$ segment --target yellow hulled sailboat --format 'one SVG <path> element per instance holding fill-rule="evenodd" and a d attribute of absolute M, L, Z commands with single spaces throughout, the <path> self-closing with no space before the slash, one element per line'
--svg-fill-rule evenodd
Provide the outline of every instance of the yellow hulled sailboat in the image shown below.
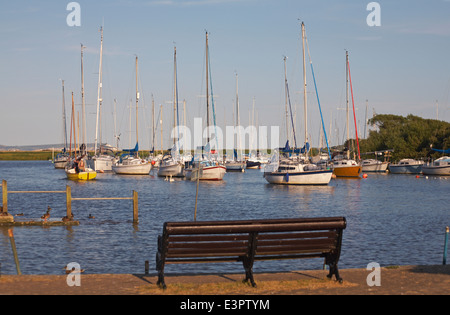
<path fill-rule="evenodd" d="M 345 159 L 342 154 L 337 156 L 333 159 L 333 172 L 336 177 L 345 177 L 349 178 L 354 177 L 360 177 L 362 170 L 360 155 L 358 134 L 357 130 L 355 110 L 353 96 L 353 91 L 351 81 L 350 67 L 349 66 L 348 52 L 346 52 L 346 77 L 347 111 L 347 145 L 350 146 L 349 127 L 349 97 L 348 93 L 349 89 L 349 79 L 350 81 L 350 87 L 352 99 L 354 119 L 355 121 L 355 131 L 356 139 L 358 150 L 358 161 L 350 158 L 350 152 L 347 148 L 346 157 Z"/>

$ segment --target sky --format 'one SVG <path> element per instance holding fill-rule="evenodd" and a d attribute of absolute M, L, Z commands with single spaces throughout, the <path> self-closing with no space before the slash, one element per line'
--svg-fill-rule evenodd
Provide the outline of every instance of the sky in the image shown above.
<path fill-rule="evenodd" d="M 450 122 L 449 98 L 450 90 L 450 0 L 414 0 L 378 1 L 380 26 L 369 26 L 367 18 L 374 11 L 366 9 L 370 1 L 352 0 L 315 0 L 105 0 L 77 1 L 80 8 L 80 26 L 70 26 L 66 19 L 74 10 L 66 10 L 70 1 L 53 0 L 37 1 L 18 0 L 1 3 L 0 21 L 0 145 L 37 145 L 61 143 L 63 139 L 62 116 L 62 79 L 65 83 L 65 99 L 68 135 L 70 131 L 71 95 L 73 91 L 76 115 L 81 115 L 81 43 L 85 46 L 83 58 L 86 112 L 87 142 L 94 142 L 100 51 L 100 27 L 103 26 L 103 72 L 102 141 L 115 145 L 114 134 L 120 134 L 119 148 L 135 147 L 134 107 L 130 127 L 129 106 L 135 104 L 135 57 L 139 57 L 139 142 L 141 148 L 148 149 L 152 144 L 152 99 L 156 107 L 157 133 L 157 147 L 160 147 L 159 110 L 163 108 L 163 136 L 164 148 L 171 146 L 170 133 L 173 123 L 174 46 L 177 50 L 177 80 L 180 115 L 186 100 L 186 125 L 191 128 L 195 117 L 206 117 L 205 84 L 205 31 L 209 34 L 210 63 L 215 105 L 216 123 L 220 127 L 233 124 L 237 74 L 238 78 L 241 125 L 280 126 L 280 143 L 286 140 L 285 86 L 284 57 L 287 56 L 287 75 L 298 143 L 304 142 L 303 68 L 301 22 L 305 23 L 307 40 L 329 144 L 335 145 L 345 140 L 346 73 L 345 52 L 349 53 L 350 66 L 359 137 L 364 138 L 368 131 L 363 122 L 374 114 L 413 115 Z M 318 145 L 321 126 L 318 102 L 307 55 L 308 134 L 312 145 Z"/>

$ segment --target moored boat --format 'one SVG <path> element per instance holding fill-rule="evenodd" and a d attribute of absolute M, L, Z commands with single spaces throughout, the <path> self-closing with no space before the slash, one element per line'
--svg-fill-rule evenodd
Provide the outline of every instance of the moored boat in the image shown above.
<path fill-rule="evenodd" d="M 374 159 L 364 159 L 361 164 L 363 173 L 364 172 L 386 172 L 389 164 L 388 162 L 384 162 Z"/>
<path fill-rule="evenodd" d="M 398 163 L 394 164 L 390 164 L 388 168 L 391 174 L 420 174 L 422 171 L 422 169 L 424 162 L 422 161 L 411 159 L 402 159 Z"/>
<path fill-rule="evenodd" d="M 422 167 L 422 173 L 425 175 L 437 175 L 450 176 L 450 158 L 449 156 L 445 156 L 435 160 L 434 162 L 428 164 L 424 164 Z"/>

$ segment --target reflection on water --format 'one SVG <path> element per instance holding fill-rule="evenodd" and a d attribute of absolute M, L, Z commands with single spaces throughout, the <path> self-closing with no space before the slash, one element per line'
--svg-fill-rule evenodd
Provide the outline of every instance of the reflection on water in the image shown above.
<path fill-rule="evenodd" d="M 347 221 L 340 264 L 341 268 L 365 268 L 372 260 L 384 265 L 421 264 L 441 264 L 445 226 L 450 224 L 448 209 L 450 178 L 428 178 L 403 175 L 369 174 L 368 179 L 333 179 L 329 186 L 281 186 L 268 184 L 258 170 L 248 170 L 244 173 L 227 173 L 222 182 L 200 182 L 198 200 L 197 220 L 224 220 L 331 216 L 345 216 Z M 15 227 L 14 232 L 22 273 L 27 274 L 61 274 L 64 266 L 71 262 L 78 262 L 87 273 L 143 273 L 146 259 L 153 265 L 156 252 L 157 235 L 161 233 L 163 223 L 167 221 L 190 221 L 194 218 L 196 183 L 177 179 L 168 181 L 153 174 L 148 176 L 120 176 L 112 174 L 98 174 L 97 180 L 90 182 L 75 182 L 67 180 L 64 171 L 54 169 L 50 162 L 0 162 L 0 179 L 8 180 L 8 190 L 65 190 L 66 184 L 72 188 L 72 197 L 131 197 L 133 189 L 139 193 L 139 225 L 132 225 L 132 200 L 108 201 L 72 201 L 72 208 L 75 218 L 80 221 L 80 226 L 68 227 Z M 59 220 L 66 214 L 65 194 L 9 194 L 8 199 L 9 212 L 14 215 L 23 213 L 21 220 L 39 220 L 49 205 L 52 209 L 50 220 Z M 256 262 L 254 268 L 255 272 L 300 269 L 317 269 L 322 267 L 323 260 Z M 216 272 L 224 270 L 242 272 L 242 266 L 238 263 L 225 265 L 217 264 L 203 265 L 167 266 L 167 272 Z M 6 228 L 0 228 L 0 261 L 2 274 L 15 274 L 15 266 Z"/>

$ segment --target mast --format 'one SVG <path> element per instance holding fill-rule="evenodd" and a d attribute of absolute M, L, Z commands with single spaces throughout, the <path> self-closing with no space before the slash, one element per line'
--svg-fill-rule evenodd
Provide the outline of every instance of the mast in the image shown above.
<path fill-rule="evenodd" d="M 240 107 L 238 93 L 238 75 L 236 72 L 236 127 L 238 131 L 237 135 L 238 139 L 238 147 L 239 155 L 241 150 L 241 145 L 240 126 Z M 234 153 L 233 151 L 233 155 L 234 157 Z"/>
<path fill-rule="evenodd" d="M 288 91 L 287 72 L 287 64 L 286 66 L 287 61 L 287 57 L 285 55 L 284 57 L 284 64 L 285 82 L 285 106 L 286 124 L 286 139 L 289 140 L 289 125 L 288 118 L 289 120 L 288 103 Z"/>
<path fill-rule="evenodd" d="M 350 147 L 349 138 L 350 140 L 349 133 L 349 89 L 349 85 L 348 66 L 348 51 L 346 51 L 346 118 L 347 138 L 347 159 L 350 159 Z"/>
<path fill-rule="evenodd" d="M 155 107 L 154 98 L 152 94 L 152 150 L 153 154 L 152 152 L 153 155 L 155 151 Z"/>
<path fill-rule="evenodd" d="M 178 119 L 178 105 L 177 86 L 177 73 L 176 54 L 176 45 L 174 48 L 174 102 L 173 100 L 174 106 L 174 128 L 177 128 L 177 138 L 179 137 L 179 133 L 178 124 L 179 126 Z M 176 139 L 174 136 L 173 143 L 175 146 Z"/>
<path fill-rule="evenodd" d="M 307 115 L 307 93 L 306 72 L 306 65 L 305 44 L 305 26 L 303 21 L 302 23 L 302 28 L 303 58 L 303 69 L 304 89 L 304 113 L 305 133 L 305 156 L 308 157 L 308 153 L 306 144 L 308 143 L 308 134 L 307 129 L 308 131 L 307 122 L 308 124 Z"/>
<path fill-rule="evenodd" d="M 82 128 L 83 126 L 82 134 L 82 138 L 83 144 L 86 144 L 86 122 L 85 104 L 84 85 L 84 77 L 83 58 L 83 51 L 86 47 L 81 44 L 81 84 L 82 104 Z"/>
<path fill-rule="evenodd" d="M 209 124 L 210 126 L 209 119 L 209 86 L 208 79 L 209 75 L 208 70 L 209 57 L 208 38 L 208 33 L 206 30 L 206 93 L 207 113 L 207 142 L 208 144 L 210 140 L 209 135 Z"/>
<path fill-rule="evenodd" d="M 138 85 L 138 58 L 136 55 L 136 143 L 138 143 L 138 102 L 139 98 Z"/>
<path fill-rule="evenodd" d="M 355 129 L 355 135 L 357 144 L 358 154 L 358 162 L 361 160 L 360 153 L 359 141 L 357 124 L 356 117 L 356 112 L 354 102 L 353 90 L 352 85 L 351 75 L 349 63 L 348 59 L 347 57 L 348 74 L 349 76 L 351 93 L 352 101 L 353 113 Z"/>
<path fill-rule="evenodd" d="M 64 149 L 68 148 L 67 147 L 67 133 L 66 118 L 65 103 L 64 84 L 64 80 L 62 80 L 62 111 L 63 129 L 64 145 Z"/>
<path fill-rule="evenodd" d="M 97 145 L 99 140 L 100 142 L 100 147 L 101 145 L 101 116 L 102 94 L 102 64 L 103 42 L 103 27 L 100 28 L 101 35 L 100 56 L 99 70 L 98 87 L 97 109 L 96 124 L 96 129 L 95 140 L 94 149 L 95 155 L 97 152 Z"/>

